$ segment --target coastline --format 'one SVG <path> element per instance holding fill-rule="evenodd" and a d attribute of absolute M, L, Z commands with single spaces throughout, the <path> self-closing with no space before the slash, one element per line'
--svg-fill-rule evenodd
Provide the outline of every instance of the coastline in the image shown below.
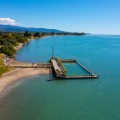
<path fill-rule="evenodd" d="M 28 77 L 33 76 L 45 74 L 49 74 L 49 69 L 45 68 L 15 68 L 10 71 L 3 74 L 0 78 L 0 95 L 4 89 L 5 90 L 10 84 L 11 84 L 18 81 L 18 80 L 22 80 L 20 79 Z M 11 64 L 26 64 L 25 62 L 18 61 L 12 58 L 9 58 L 9 59 L 6 64 L 8 65 Z M 36 40 L 39 38 L 31 38 L 33 39 L 29 39 L 28 42 L 23 44 L 21 43 L 14 49 L 19 50 L 26 44 L 30 41 L 32 40 Z M 45 36 L 41 38 L 47 37 L 48 36 Z M 26 63 L 28 64 L 30 63 Z"/>
<path fill-rule="evenodd" d="M 4 89 L 5 89 L 11 84 L 18 81 L 19 80 L 23 78 L 29 77 L 32 76 L 45 74 L 49 74 L 49 69 L 43 68 L 14 68 L 14 69 L 8 72 L 3 74 L 0 78 L 0 95 L 1 93 Z M 16 59 L 10 58 L 9 59 L 6 64 L 8 65 L 11 64 L 30 64 L 32 63 L 27 63 L 15 60 Z M 50 36 L 42 36 L 44 37 L 37 38 L 33 38 L 29 39 L 29 41 L 27 43 L 23 44 L 22 43 L 17 46 L 16 49 L 17 50 L 19 50 L 26 44 L 30 41 L 33 40 L 35 40 L 48 37 Z"/>
<path fill-rule="evenodd" d="M 28 43 L 32 40 L 35 40 L 45 38 L 50 36 L 44 36 L 42 37 L 37 37 L 29 39 L 28 38 L 28 42 L 24 43 L 18 43 L 20 44 L 16 47 L 15 48 L 16 51 L 21 49 L 24 45 Z"/>
<path fill-rule="evenodd" d="M 17 82 L 17 81 L 27 77 L 39 75 L 45 74 L 49 74 L 49 69 L 47 68 L 48 69 L 44 68 L 13 68 L 12 70 L 3 74 L 0 78 L 0 95 L 4 89 L 5 90 L 10 86 L 8 85 L 15 83 L 13 82 Z M 28 42 L 24 43 L 19 43 L 19 44 L 16 48 L 15 46 L 16 51 L 22 49 L 22 47 L 25 47 L 23 46 L 32 40 L 36 40 L 52 36 L 50 35 L 44 35 L 46 36 L 38 37 L 34 37 L 33 39 L 33 37 L 30 39 L 28 39 Z M 27 63 L 15 60 L 14 58 L 7 58 L 7 60 L 4 59 L 4 61 L 6 65 L 15 64 L 29 64 L 31 63 Z M 58 36 L 67 36 L 65 35 L 55 35 Z"/>
<path fill-rule="evenodd" d="M 2 91 L 11 84 L 18 81 L 18 80 L 22 80 L 20 79 L 24 78 L 37 75 L 45 74 L 49 74 L 49 69 L 43 68 L 14 68 L 13 70 L 2 75 L 2 77 L 0 77 L 0 95 Z"/>

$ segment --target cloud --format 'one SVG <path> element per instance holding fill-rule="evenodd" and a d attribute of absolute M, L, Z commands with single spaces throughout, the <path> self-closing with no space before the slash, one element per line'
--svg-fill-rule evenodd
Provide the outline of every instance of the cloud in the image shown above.
<path fill-rule="evenodd" d="M 0 24 L 7 25 L 11 25 L 16 26 L 17 25 L 21 25 L 21 24 L 16 22 L 14 19 L 8 18 L 0 18 Z"/>

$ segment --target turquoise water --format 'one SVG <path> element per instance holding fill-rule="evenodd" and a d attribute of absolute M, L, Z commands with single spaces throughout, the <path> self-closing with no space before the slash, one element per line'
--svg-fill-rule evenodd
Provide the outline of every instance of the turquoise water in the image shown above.
<path fill-rule="evenodd" d="M 120 120 L 120 93 L 119 95 L 120 87 L 120 36 L 104 36 L 81 36 L 83 37 L 75 36 L 65 36 L 67 37 L 60 36 L 45 38 L 38 40 L 34 40 L 24 46 L 24 48 L 19 51 L 16 58 L 19 60 L 26 62 L 39 62 L 48 61 L 51 55 L 51 48 L 54 43 L 55 49 L 55 56 L 62 58 L 74 58 L 84 65 L 93 72 L 100 75 L 99 79 L 77 80 L 47 81 L 49 79 L 49 75 L 36 76 L 28 78 L 21 80 L 10 87 L 8 93 L 1 97 L 0 102 L 0 120 Z"/>
<path fill-rule="evenodd" d="M 67 75 L 69 76 L 70 75 L 78 76 L 79 75 L 92 75 L 84 69 L 79 65 L 76 63 L 64 63 L 64 65 L 67 71 Z"/>

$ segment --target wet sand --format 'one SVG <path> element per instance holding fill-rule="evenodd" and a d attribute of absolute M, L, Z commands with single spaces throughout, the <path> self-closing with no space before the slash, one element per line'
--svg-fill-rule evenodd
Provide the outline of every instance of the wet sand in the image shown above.
<path fill-rule="evenodd" d="M 22 78 L 23 78 L 36 75 L 44 74 L 48 74 L 49 73 L 49 69 L 43 68 L 14 68 L 13 70 L 7 73 L 6 73 L 1 77 L 0 78 L 0 94 L 2 91 L 3 90 L 10 84 L 16 81 L 21 79 Z"/>
<path fill-rule="evenodd" d="M 14 68 L 13 70 L 2 75 L 2 77 L 0 77 L 0 95 L 1 93 L 6 87 L 15 82 L 18 80 L 22 79 L 23 78 L 32 76 L 37 75 L 45 74 L 49 74 L 49 69 L 45 68 Z M 16 59 L 9 58 L 9 59 L 6 63 L 6 65 L 15 64 L 23 64 L 21 65 L 26 64 L 30 64 L 32 63 L 27 63 L 15 60 Z M 24 44 L 19 44 L 16 48 L 16 50 L 18 50 L 22 48 Z M 38 39 L 36 38 L 32 39 L 34 38 L 30 39 L 29 40 L 29 41 L 32 40 Z M 47 37 L 49 36 L 45 36 L 41 38 Z"/>

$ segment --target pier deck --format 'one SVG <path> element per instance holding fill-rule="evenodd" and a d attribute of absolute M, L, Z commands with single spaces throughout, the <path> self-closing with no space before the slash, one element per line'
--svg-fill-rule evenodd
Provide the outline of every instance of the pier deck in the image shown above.
<path fill-rule="evenodd" d="M 81 64 L 74 59 L 66 59 L 52 58 L 51 61 L 55 74 L 56 78 L 67 79 L 85 79 L 98 78 L 98 75 L 93 74 L 93 73 Z M 67 75 L 67 71 L 64 65 L 62 64 L 65 63 L 75 63 L 79 65 L 79 67 L 80 67 L 85 71 L 89 74 L 79 75 Z"/>
<path fill-rule="evenodd" d="M 60 76 L 61 78 L 66 76 L 66 70 L 62 63 L 61 62 L 59 58 L 52 58 L 51 61 L 55 74 L 55 76 L 59 78 Z"/>
<path fill-rule="evenodd" d="M 62 75 L 62 71 L 60 67 L 55 59 L 51 59 L 52 64 L 56 73 Z"/>
<path fill-rule="evenodd" d="M 78 62 L 74 59 L 63 59 L 55 58 L 51 58 L 50 61 L 50 63 L 35 63 L 31 64 L 33 63 L 25 64 L 9 64 L 8 66 L 14 67 L 17 68 L 52 68 L 54 70 L 54 74 L 56 79 L 81 79 L 85 78 L 83 79 L 99 78 L 97 77 L 99 76 L 94 74 L 80 63 Z M 68 71 L 67 71 L 64 65 L 65 63 L 74 64 L 74 63 L 76 64 L 85 71 L 87 72 L 83 73 L 79 71 L 77 75 L 75 74 L 74 73 L 73 75 L 74 69 L 72 73 L 68 75 L 67 73 L 69 70 L 68 68 Z"/>
<path fill-rule="evenodd" d="M 51 68 L 53 66 L 49 63 L 37 63 L 33 64 L 11 64 L 7 66 L 18 68 Z"/>
<path fill-rule="evenodd" d="M 98 76 L 96 75 L 81 75 L 79 76 L 67 76 L 64 78 L 69 79 L 87 79 L 90 78 L 88 79 L 93 78 L 98 78 Z"/>

